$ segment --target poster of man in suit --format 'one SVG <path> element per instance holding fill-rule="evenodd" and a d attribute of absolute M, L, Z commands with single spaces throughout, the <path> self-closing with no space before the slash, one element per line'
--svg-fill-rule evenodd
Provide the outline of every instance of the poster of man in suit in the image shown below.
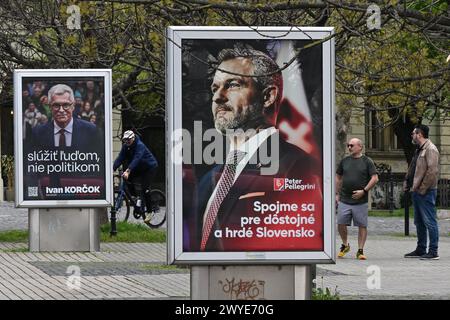
<path fill-rule="evenodd" d="M 108 72 L 101 72 L 95 77 L 81 71 L 65 72 L 64 77 L 61 71 L 48 71 L 35 74 L 31 71 L 23 71 L 17 70 L 16 75 L 16 98 L 16 123 L 22 126 L 21 136 L 16 136 L 16 148 L 20 156 L 19 174 L 22 185 L 19 189 L 19 202 L 22 201 L 22 205 L 33 204 L 39 205 L 43 201 L 70 201 L 66 204 L 82 201 L 106 202 L 107 196 L 107 170 L 109 166 L 106 159 L 110 126 L 110 98 Z M 29 121 L 30 116 L 25 109 L 30 103 L 34 104 L 37 111 L 33 122 Z M 83 111 L 96 114 L 95 124 L 82 118 Z"/>
<path fill-rule="evenodd" d="M 181 244 L 183 253 L 300 252 L 324 252 L 330 235 L 325 235 L 325 223 L 330 230 L 329 220 L 324 214 L 324 190 L 330 194 L 330 184 L 324 182 L 324 167 L 328 176 L 332 170 L 329 164 L 324 165 L 324 133 L 324 119 L 329 122 L 331 106 L 327 97 L 324 103 L 324 89 L 331 95 L 330 87 L 324 88 L 326 68 L 323 62 L 330 57 L 320 42 L 314 46 L 312 38 L 287 39 L 283 37 L 241 36 L 246 32 L 237 32 L 240 36 L 234 39 L 228 35 L 221 39 L 189 38 L 181 40 L 182 54 L 181 68 L 182 72 L 181 121 L 183 134 L 182 153 L 182 202 L 181 219 L 175 214 L 175 226 L 181 220 Z"/>

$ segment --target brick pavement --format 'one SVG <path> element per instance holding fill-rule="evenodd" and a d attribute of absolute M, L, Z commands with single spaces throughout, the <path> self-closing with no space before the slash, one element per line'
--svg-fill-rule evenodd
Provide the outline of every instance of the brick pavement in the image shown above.
<path fill-rule="evenodd" d="M 101 252 L 89 253 L 59 252 L 43 252 L 35 253 L 27 252 L 28 245 L 24 243 L 0 243 L 0 299 L 35 300 L 49 299 L 189 299 L 190 278 L 189 269 L 163 266 L 166 260 L 166 244 L 134 243 L 101 243 Z M 371 217 L 369 223 L 369 236 L 365 252 L 370 260 L 360 261 L 354 259 L 356 241 L 356 228 L 351 228 L 349 238 L 353 249 L 346 258 L 338 260 L 336 265 L 317 265 L 317 284 L 332 288 L 337 287 L 342 299 L 421 299 L 425 298 L 438 299 L 450 299 L 450 281 L 447 274 L 450 269 L 450 220 L 440 220 L 440 249 L 441 261 L 426 261 L 402 258 L 403 254 L 415 248 L 416 237 L 393 237 L 388 234 L 401 234 L 403 219 L 395 218 L 377 218 Z M 11 204 L 2 204 L 0 208 L 0 230 L 27 229 L 27 209 L 14 209 Z M 380 271 L 380 289 L 368 289 L 367 280 L 372 274 L 367 273 L 369 267 Z M 71 266 L 78 267 L 81 273 L 80 288 L 73 288 L 76 279 L 67 269 Z M 411 222 L 411 230 L 413 234 L 414 227 Z M 338 239 L 337 248 L 341 244 Z"/>
<path fill-rule="evenodd" d="M 76 253 L 64 252 L 58 253 L 42 252 L 38 253 L 22 252 L 27 249 L 27 244 L 0 243 L 0 299 L 172 299 L 189 299 L 189 290 L 190 284 L 189 269 L 164 266 L 166 255 L 164 244 L 137 244 L 109 243 L 101 245 L 101 253 Z M 403 259 L 403 254 L 411 250 L 415 244 L 415 238 L 376 236 L 369 238 L 366 249 L 368 261 L 359 261 L 354 258 L 356 237 L 350 236 L 352 251 L 343 259 L 339 259 L 335 265 L 317 265 L 317 284 L 332 289 L 337 287 L 342 299 L 450 299 L 450 281 L 447 276 L 450 265 L 450 237 L 440 237 L 440 261 L 423 261 L 416 259 Z M 81 268 L 80 289 L 73 289 L 67 284 L 72 274 L 67 272 L 70 265 Z M 367 285 L 368 277 L 373 275 L 367 267 L 380 269 L 380 289 L 369 289 Z"/>
<path fill-rule="evenodd" d="M 14 202 L 0 202 L 0 231 L 13 230 L 23 230 L 28 228 L 28 209 L 20 208 L 14 208 Z"/>
<path fill-rule="evenodd" d="M 156 244 L 140 243 L 136 244 L 108 243 L 101 245 L 101 252 L 90 253 L 58 252 L 22 252 L 28 248 L 26 243 L 0 243 L 0 299 L 40 300 L 45 299 L 167 299 L 171 298 L 184 299 L 189 298 L 189 269 L 164 266 L 166 248 L 164 244 Z M 79 288 L 75 288 L 77 280 L 69 266 L 74 266 L 80 270 Z"/>
<path fill-rule="evenodd" d="M 369 237 L 365 250 L 368 260 L 360 261 L 355 259 L 358 239 L 354 236 L 350 236 L 349 241 L 352 248 L 345 258 L 337 260 L 336 265 L 317 265 L 317 282 L 319 286 L 328 287 L 333 290 L 336 286 L 343 299 L 450 299 L 450 281 L 448 274 L 450 267 L 450 238 L 441 236 L 439 252 L 441 259 L 436 261 L 425 261 L 418 259 L 405 259 L 402 255 L 415 249 L 416 237 L 399 237 L 377 236 Z M 380 289 L 376 288 L 373 276 L 379 271 Z M 369 280 L 370 290 L 367 285 Z M 339 240 L 336 245 L 340 245 Z"/>

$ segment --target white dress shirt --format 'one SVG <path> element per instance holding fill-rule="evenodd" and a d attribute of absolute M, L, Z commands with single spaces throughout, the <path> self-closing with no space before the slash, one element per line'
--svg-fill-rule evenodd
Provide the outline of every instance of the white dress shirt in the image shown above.
<path fill-rule="evenodd" d="M 235 145 L 230 145 L 230 151 L 237 150 L 241 151 L 246 152 L 245 157 L 237 164 L 235 176 L 233 181 L 235 182 L 249 161 L 256 152 L 261 145 L 266 139 L 278 131 L 275 127 L 270 127 L 262 130 L 245 142 L 241 144 L 237 149 Z M 217 191 L 218 184 L 216 186 L 208 201 L 203 217 L 203 221 L 205 221 L 206 215 L 211 205 Z"/>
<path fill-rule="evenodd" d="M 63 129 L 65 130 L 64 135 L 65 133 L 65 142 L 67 147 L 70 147 L 71 145 L 72 140 L 73 124 L 73 118 L 72 118 L 68 125 L 64 128 L 59 127 L 54 120 L 54 145 L 57 147 L 59 147 L 60 130 Z"/>

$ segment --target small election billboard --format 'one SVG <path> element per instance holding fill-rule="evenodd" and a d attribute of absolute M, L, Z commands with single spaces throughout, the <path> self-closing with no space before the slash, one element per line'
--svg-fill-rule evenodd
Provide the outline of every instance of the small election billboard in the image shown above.
<path fill-rule="evenodd" d="M 18 207 L 42 208 L 49 207 L 100 207 L 110 206 L 112 202 L 111 139 L 111 70 L 49 70 L 15 70 L 14 77 L 15 100 L 14 115 L 15 127 L 16 203 Z"/>

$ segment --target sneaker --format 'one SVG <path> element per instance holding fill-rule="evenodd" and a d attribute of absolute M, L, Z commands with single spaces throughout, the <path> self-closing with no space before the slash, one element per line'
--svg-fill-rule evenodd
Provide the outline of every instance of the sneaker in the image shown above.
<path fill-rule="evenodd" d="M 362 249 L 359 249 L 356 255 L 356 258 L 359 260 L 367 260 L 367 258 L 364 254 Z"/>
<path fill-rule="evenodd" d="M 350 250 L 350 245 L 348 244 L 346 245 L 342 244 L 340 250 L 339 254 L 338 252 L 338 257 L 341 258 L 345 256 L 345 254 L 349 252 Z"/>
<path fill-rule="evenodd" d="M 147 213 L 147 214 L 144 220 L 145 223 L 149 223 L 152 217 L 152 213 Z"/>
<path fill-rule="evenodd" d="M 420 258 L 426 253 L 422 253 L 418 251 L 417 251 L 417 249 L 413 251 L 404 255 L 404 258 Z"/>
<path fill-rule="evenodd" d="M 436 253 L 430 253 L 429 251 L 429 253 L 422 255 L 420 259 L 423 260 L 439 260 L 440 258 L 438 254 Z"/>

